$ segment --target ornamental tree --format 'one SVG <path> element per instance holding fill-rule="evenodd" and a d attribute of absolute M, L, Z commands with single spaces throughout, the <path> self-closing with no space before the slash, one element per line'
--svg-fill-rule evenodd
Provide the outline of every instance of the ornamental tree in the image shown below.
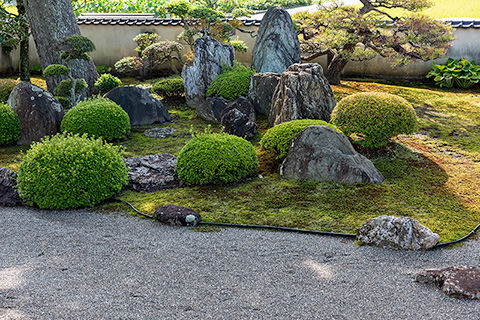
<path fill-rule="evenodd" d="M 314 13 L 302 12 L 293 16 L 301 42 L 302 60 L 309 61 L 323 55 L 328 55 L 328 67 L 326 73 L 326 77 L 331 84 L 340 84 L 340 75 L 347 62 L 352 60 L 357 61 L 366 60 L 378 56 L 386 58 L 391 62 L 392 67 L 405 65 L 417 59 L 426 61 L 438 58 L 445 55 L 450 43 L 454 39 L 451 28 L 443 22 L 434 20 L 416 12 L 431 6 L 430 0 L 360 0 L 363 5 L 360 9 L 349 6 L 342 6 L 334 2 L 331 6 L 320 6 L 320 10 Z M 400 8 L 406 10 L 409 14 L 402 17 L 393 16 L 384 10 L 393 8 Z"/>

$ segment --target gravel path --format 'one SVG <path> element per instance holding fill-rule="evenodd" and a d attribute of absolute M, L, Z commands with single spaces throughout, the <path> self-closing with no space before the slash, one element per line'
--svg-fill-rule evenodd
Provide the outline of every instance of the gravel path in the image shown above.
<path fill-rule="evenodd" d="M 164 226 L 149 220 L 118 215 L 81 211 L 43 211 L 26 208 L 0 208 L 0 319 L 463 319 L 480 319 L 480 302 L 450 298 L 435 288 L 412 281 L 416 273 L 425 268 L 441 268 L 454 265 L 480 266 L 480 241 L 471 239 L 465 247 L 424 252 L 406 252 L 355 246 L 351 240 L 291 233 L 236 229 L 223 229 L 219 232 L 200 232 L 185 228 Z"/>

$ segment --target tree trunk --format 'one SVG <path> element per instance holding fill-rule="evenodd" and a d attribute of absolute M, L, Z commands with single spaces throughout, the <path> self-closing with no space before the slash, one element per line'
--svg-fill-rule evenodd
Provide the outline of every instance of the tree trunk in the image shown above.
<path fill-rule="evenodd" d="M 336 54 L 328 65 L 327 71 L 325 75 L 330 84 L 332 84 L 336 85 L 340 84 L 340 79 L 341 73 L 343 69 L 349 60 L 345 59 L 342 59 L 340 55 Z"/>
<path fill-rule="evenodd" d="M 19 73 L 21 81 L 30 81 L 29 60 L 29 42 L 28 38 L 20 40 L 20 52 Z M 18 15 L 21 16 L 26 14 L 25 7 L 22 0 L 17 0 L 17 7 Z M 25 23 L 22 23 L 21 27 L 26 35 L 28 31 L 29 26 Z"/>
<path fill-rule="evenodd" d="M 70 0 L 24 0 L 24 4 L 26 9 L 32 33 L 40 60 L 42 68 L 43 69 L 52 64 L 64 64 L 59 56 L 61 52 L 57 45 L 67 37 L 74 34 L 81 34 L 72 8 Z M 95 82 L 99 76 L 95 68 L 93 61 L 76 60 L 72 65 L 74 78 L 84 78 L 88 85 L 87 93 L 89 96 L 97 92 L 94 86 Z M 48 90 L 52 92 L 56 86 L 62 79 L 59 77 L 47 77 L 47 84 Z"/>

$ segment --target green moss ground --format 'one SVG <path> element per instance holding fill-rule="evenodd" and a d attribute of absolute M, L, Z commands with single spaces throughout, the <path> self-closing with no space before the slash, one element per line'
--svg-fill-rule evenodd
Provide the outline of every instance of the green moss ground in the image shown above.
<path fill-rule="evenodd" d="M 215 222 L 261 224 L 351 233 L 366 220 L 383 214 L 405 216 L 411 216 L 441 235 L 441 241 L 449 241 L 464 235 L 480 222 L 480 134 L 480 90 L 446 90 L 423 84 L 396 85 L 368 82 L 346 81 L 338 86 L 333 86 L 337 101 L 348 94 L 365 91 L 381 91 L 400 95 L 414 104 L 420 123 L 419 134 L 399 137 L 383 148 L 375 151 L 358 148 L 359 152 L 370 158 L 387 179 L 382 185 L 358 184 L 347 186 L 338 184 L 307 181 L 289 181 L 280 179 L 274 154 L 260 150 L 259 143 L 261 136 L 268 128 L 267 117 L 258 117 L 259 133 L 253 141 L 259 155 L 260 171 L 254 176 L 235 184 L 200 187 L 189 187 L 144 194 L 132 191 L 124 191 L 119 198 L 130 202 L 144 212 L 152 214 L 157 207 L 170 203 L 191 207 L 201 213 L 204 221 Z M 128 140 L 118 143 L 126 147 L 125 156 L 139 156 L 162 152 L 177 154 L 190 138 L 191 127 L 199 133 L 210 124 L 196 118 L 194 110 L 187 108 L 182 101 L 168 104 L 173 122 L 160 125 L 134 128 Z M 28 147 L 0 147 L 0 165 L 16 170 L 20 162 L 19 154 Z M 145 137 L 142 132 L 148 128 L 168 126 L 176 130 L 174 136 L 161 140 Z M 112 203 L 96 209 L 111 211 L 117 210 L 128 211 L 128 207 L 122 204 Z M 211 124 L 213 131 L 221 130 L 217 124 Z"/>

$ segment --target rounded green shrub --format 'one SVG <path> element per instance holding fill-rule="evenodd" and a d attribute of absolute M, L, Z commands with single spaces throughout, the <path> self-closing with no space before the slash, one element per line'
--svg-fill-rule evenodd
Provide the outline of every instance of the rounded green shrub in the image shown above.
<path fill-rule="evenodd" d="M 185 90 L 182 78 L 173 78 L 161 80 L 155 83 L 152 87 L 152 91 L 167 100 L 171 100 L 176 99 L 184 95 Z"/>
<path fill-rule="evenodd" d="M 183 147 L 178 156 L 176 170 L 181 180 L 190 185 L 200 185 L 231 182 L 236 181 L 253 173 L 258 167 L 258 161 L 256 152 L 251 143 L 242 138 L 224 133 L 220 134 L 213 133 L 201 135 L 196 137 L 191 140 Z"/>
<path fill-rule="evenodd" d="M 15 80 L 9 79 L 0 79 L 0 103 L 3 102 L 7 102 L 8 99 L 11 93 L 15 87 L 19 82 Z"/>
<path fill-rule="evenodd" d="M 387 144 L 389 139 L 400 134 L 409 134 L 414 132 L 417 127 L 417 120 L 415 112 L 411 104 L 403 98 L 395 95 L 377 92 L 368 92 L 350 95 L 341 100 L 334 109 L 331 116 L 331 122 L 334 124 L 348 136 L 355 139 L 354 141 L 368 148 L 375 148 L 383 146 Z"/>
<path fill-rule="evenodd" d="M 273 150 L 278 154 L 277 159 L 282 159 L 286 157 L 292 140 L 295 135 L 304 130 L 309 126 L 316 125 L 325 125 L 330 127 L 340 132 L 341 132 L 337 127 L 322 120 L 308 119 L 301 119 L 281 123 L 269 129 L 262 138 L 260 142 L 261 146 L 264 150 Z"/>
<path fill-rule="evenodd" d="M 108 92 L 113 89 L 122 85 L 122 83 L 120 79 L 110 74 L 106 73 L 103 73 L 97 80 L 94 85 L 97 90 L 99 90 L 99 94 L 102 95 L 106 94 Z"/>
<path fill-rule="evenodd" d="M 237 62 L 235 62 L 233 67 L 225 68 L 223 72 L 213 80 L 208 88 L 206 93 L 207 97 L 222 97 L 228 100 L 232 101 L 242 96 L 247 96 L 250 82 L 250 76 L 255 73 L 252 69 L 244 66 Z"/>
<path fill-rule="evenodd" d="M 58 75 L 67 75 L 69 71 L 67 67 L 64 65 L 56 64 L 52 64 L 48 66 L 47 66 L 43 72 L 43 75 L 47 77 Z"/>
<path fill-rule="evenodd" d="M 19 121 L 17 116 L 10 107 L 9 105 L 0 102 L 0 145 L 8 145 L 13 143 L 17 141 L 20 137 L 20 126 Z"/>
<path fill-rule="evenodd" d="M 97 98 L 86 100 L 81 102 L 66 113 L 61 123 L 61 131 L 64 131 L 76 134 L 87 134 L 92 137 L 101 137 L 108 141 L 112 141 L 126 138 L 130 131 L 130 120 L 128 115 L 117 103 L 105 98 Z"/>
<path fill-rule="evenodd" d="M 71 79 L 65 79 L 67 80 L 63 80 L 55 87 L 54 91 L 54 95 L 57 96 L 68 97 L 72 94 L 71 93 L 70 91 L 73 85 L 73 84 Z M 76 79 L 76 93 L 80 93 L 89 86 L 87 84 L 85 80 L 86 79 Z"/>
<path fill-rule="evenodd" d="M 17 183 L 20 196 L 27 204 L 45 209 L 69 209 L 83 207 L 91 207 L 112 196 L 119 191 L 128 181 L 127 169 L 121 155 L 124 150 L 105 142 L 101 139 L 90 138 L 85 135 L 81 136 L 63 133 L 52 137 L 46 137 L 41 142 L 33 143 L 31 149 L 27 151 L 18 173 Z"/>

